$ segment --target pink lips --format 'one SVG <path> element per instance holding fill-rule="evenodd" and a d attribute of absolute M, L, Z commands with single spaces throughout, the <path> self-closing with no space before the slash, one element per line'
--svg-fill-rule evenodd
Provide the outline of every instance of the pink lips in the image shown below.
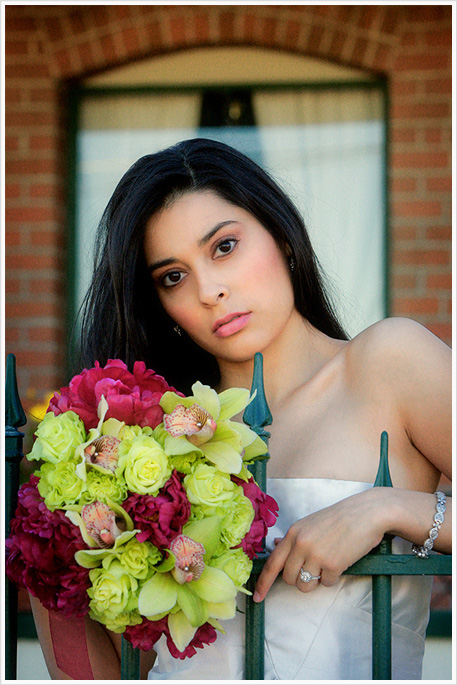
<path fill-rule="evenodd" d="M 239 313 L 235 312 L 228 315 L 216 321 L 213 327 L 214 334 L 218 337 L 227 337 L 243 329 L 248 322 L 251 316 L 250 312 Z"/>

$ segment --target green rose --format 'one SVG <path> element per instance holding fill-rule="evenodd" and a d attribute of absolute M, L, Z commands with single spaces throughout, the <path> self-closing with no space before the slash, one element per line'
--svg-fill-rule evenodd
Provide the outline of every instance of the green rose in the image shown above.
<path fill-rule="evenodd" d="M 228 474 L 218 471 L 215 467 L 205 464 L 198 464 L 193 470 L 192 474 L 185 476 L 184 483 L 187 493 L 189 501 L 193 504 L 204 505 L 211 507 L 217 506 L 228 501 L 233 498 L 234 492 L 236 486 L 230 479 Z"/>
<path fill-rule="evenodd" d="M 233 547 L 239 544 L 248 532 L 254 519 L 255 515 L 254 509 L 250 500 L 244 496 L 242 487 L 237 487 L 237 491 L 234 497 L 224 508 L 224 514 L 222 522 L 221 540 L 226 543 L 227 547 Z M 219 509 L 215 512 L 219 516 Z"/>
<path fill-rule="evenodd" d="M 151 426 L 141 427 L 137 425 L 133 426 L 125 425 L 120 429 L 119 435 L 119 439 L 129 441 L 133 441 L 137 437 L 141 435 L 146 435 L 150 436 L 154 434 Z M 109 420 L 103 424 L 103 432 L 105 429 L 105 425 L 109 424 Z"/>
<path fill-rule="evenodd" d="M 135 539 L 132 539 L 124 546 L 118 550 L 118 558 L 128 574 L 139 580 L 146 580 L 153 572 L 152 567 L 162 560 L 162 554 L 154 545 L 146 541 L 142 543 Z"/>
<path fill-rule="evenodd" d="M 78 446 L 86 441 L 86 434 L 84 424 L 79 418 L 76 413 L 71 410 L 62 414 L 55 416 L 52 412 L 48 412 L 39 426 L 35 434 L 38 437 L 34 444 L 31 452 L 28 456 L 28 460 L 41 460 L 55 464 L 61 462 L 67 461 L 74 456 L 75 450 Z"/>
<path fill-rule="evenodd" d="M 58 464 L 44 463 L 37 474 L 40 479 L 38 485 L 38 491 L 45 501 L 46 506 L 52 511 L 57 508 L 62 508 L 68 505 L 75 504 L 78 500 L 85 488 L 85 482 L 76 475 L 76 464 L 73 462 L 63 462 Z"/>
<path fill-rule="evenodd" d="M 94 612 L 90 612 L 91 619 L 92 618 L 106 625 L 107 629 L 115 633 L 123 633 L 127 627 L 142 623 L 143 618 L 138 611 L 133 611 L 131 612 L 126 612 L 120 613 L 113 618 L 98 617 Z"/>
<path fill-rule="evenodd" d="M 217 557 L 213 557 L 211 561 L 211 565 L 224 571 L 231 579 L 238 589 L 246 583 L 251 573 L 253 564 L 249 558 L 241 548 L 228 550 Z"/>
<path fill-rule="evenodd" d="M 104 558 L 101 568 L 92 569 L 89 574 L 92 585 L 87 592 L 91 600 L 89 604 L 91 617 L 105 625 L 115 632 L 122 632 L 125 627 L 137 613 L 138 601 L 138 591 L 139 587 L 138 580 L 128 573 L 123 565 L 113 554 Z"/>
<path fill-rule="evenodd" d="M 98 500 L 106 503 L 110 500 L 119 503 L 123 502 L 127 496 L 127 485 L 111 475 L 102 473 L 94 469 L 87 469 L 86 484 L 87 489 L 83 492 L 79 502 L 80 505 L 90 504 Z"/>
<path fill-rule="evenodd" d="M 197 464 L 201 463 L 205 463 L 205 458 L 197 452 L 188 452 L 190 453 L 179 455 L 173 455 L 169 456 L 169 460 L 172 468 L 177 470 L 178 472 L 186 474 L 191 474 L 193 469 Z"/>
<path fill-rule="evenodd" d="M 132 440 L 122 441 L 119 447 L 119 454 L 118 467 L 115 472 L 117 477 L 123 477 L 127 483 L 128 489 L 135 493 L 152 495 L 156 494 L 171 476 L 171 469 L 166 454 L 154 438 L 142 434 Z"/>

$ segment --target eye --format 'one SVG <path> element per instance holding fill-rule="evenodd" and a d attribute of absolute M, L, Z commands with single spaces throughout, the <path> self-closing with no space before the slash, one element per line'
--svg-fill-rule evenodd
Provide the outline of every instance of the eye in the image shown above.
<path fill-rule="evenodd" d="M 214 256 L 226 255 L 231 253 L 237 245 L 238 240 L 234 238 L 226 238 L 218 242 L 214 252 Z"/>
<path fill-rule="evenodd" d="M 181 282 L 185 276 L 185 273 L 178 271 L 172 271 L 163 275 L 159 282 L 165 287 L 171 287 L 175 286 Z"/>

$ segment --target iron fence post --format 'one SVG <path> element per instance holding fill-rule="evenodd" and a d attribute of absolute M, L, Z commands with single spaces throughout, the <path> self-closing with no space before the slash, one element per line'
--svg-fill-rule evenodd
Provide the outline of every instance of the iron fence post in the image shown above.
<path fill-rule="evenodd" d="M 8 354 L 6 362 L 5 391 L 5 526 L 6 539 L 10 532 L 10 522 L 15 513 L 19 486 L 19 468 L 23 454 L 22 450 L 24 434 L 17 430 L 18 427 L 25 425 L 27 420 L 21 404 L 17 385 L 16 370 L 16 360 L 14 354 Z M 16 680 L 17 675 L 17 624 L 18 594 L 16 586 L 7 578 L 5 589 L 5 671 L 6 679 Z"/>
<path fill-rule="evenodd" d="M 121 680 L 140 680 L 140 652 L 139 648 L 134 648 L 132 644 L 122 636 L 121 645 Z"/>
<path fill-rule="evenodd" d="M 265 626 L 265 609 L 264 602 L 254 603 L 251 596 L 246 596 L 245 638 L 245 680 L 264 680 L 264 648 Z M 263 356 L 258 352 L 254 359 L 253 378 L 251 392 L 257 394 L 245 411 L 243 417 L 244 422 L 258 435 L 266 442 L 267 448 L 270 435 L 264 428 L 272 423 L 272 417 L 265 396 L 263 378 Z M 263 550 L 254 561 L 251 575 L 247 584 L 247 589 L 253 593 L 267 555 L 265 551 L 265 540 L 263 540 Z M 268 452 L 265 458 L 254 462 L 249 468 L 260 488 L 266 492 L 266 463 L 268 456 Z"/>
<path fill-rule="evenodd" d="M 392 626 L 391 622 L 392 604 L 392 575 L 372 575 L 372 680 L 387 680 L 392 678 Z M 392 487 L 388 462 L 388 434 L 384 431 L 381 436 L 380 461 L 377 476 L 373 487 Z M 392 554 L 392 536 L 386 534 L 377 549 L 377 553 L 382 556 Z"/>

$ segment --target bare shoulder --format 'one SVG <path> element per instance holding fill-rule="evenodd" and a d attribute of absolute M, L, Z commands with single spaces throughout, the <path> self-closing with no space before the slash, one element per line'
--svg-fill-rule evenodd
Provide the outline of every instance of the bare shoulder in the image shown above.
<path fill-rule="evenodd" d="M 396 384 L 408 379 L 411 375 L 420 376 L 432 373 L 445 373 L 450 371 L 451 359 L 451 351 L 449 347 L 426 328 L 414 320 L 401 317 L 393 317 L 375 323 L 363 331 L 350 341 L 346 347 L 348 368 L 353 380 L 359 379 L 368 382 L 372 379 L 379 383 L 385 380 Z"/>
<path fill-rule="evenodd" d="M 348 382 L 353 392 L 357 393 L 361 401 L 390 408 L 405 432 L 411 444 L 442 472 L 450 478 L 452 443 L 452 350 L 442 341 L 420 324 L 406 318 L 390 318 L 375 324 L 361 333 L 346 345 L 345 368 Z"/>

